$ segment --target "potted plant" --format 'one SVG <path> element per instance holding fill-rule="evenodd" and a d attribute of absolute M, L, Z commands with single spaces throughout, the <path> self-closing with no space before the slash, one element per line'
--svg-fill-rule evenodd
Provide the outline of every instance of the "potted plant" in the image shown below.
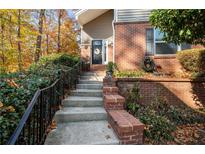
<path fill-rule="evenodd" d="M 117 70 L 117 66 L 116 63 L 110 62 L 108 62 L 108 64 L 106 68 L 107 69 L 106 74 L 107 77 L 112 77 L 115 70 Z"/>

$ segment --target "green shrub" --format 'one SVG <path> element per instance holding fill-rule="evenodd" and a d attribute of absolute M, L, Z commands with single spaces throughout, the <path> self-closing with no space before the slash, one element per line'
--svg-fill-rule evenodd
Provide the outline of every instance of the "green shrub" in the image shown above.
<path fill-rule="evenodd" d="M 173 139 L 172 132 L 176 130 L 176 126 L 180 125 L 191 124 L 201 124 L 205 123 L 205 115 L 186 106 L 185 105 L 175 106 L 168 104 L 166 98 L 161 97 L 157 97 L 153 98 L 152 102 L 147 102 L 146 106 L 142 104 L 141 105 L 140 100 L 141 99 L 139 85 L 135 84 L 133 88 L 129 90 L 126 98 L 126 107 L 128 111 L 140 119 L 140 121 L 146 125 L 146 128 L 144 132 L 145 136 L 153 141 L 154 143 L 159 144 L 166 143 L 166 141 L 172 141 Z"/>
<path fill-rule="evenodd" d="M 72 67 L 74 65 L 78 62 L 79 62 L 80 58 L 79 57 L 66 54 L 65 54 L 59 53 L 61 54 L 53 54 L 46 56 L 41 57 L 37 63 L 34 63 L 30 65 L 29 70 L 29 71 L 34 72 L 38 69 L 42 67 L 46 68 L 46 65 L 50 64 L 59 65 L 63 65 L 68 67 Z"/>
<path fill-rule="evenodd" d="M 177 52 L 177 57 L 180 62 L 185 70 L 186 70 L 192 73 L 197 72 L 205 72 L 205 49 L 188 49 L 190 50 L 185 50 Z"/>
<path fill-rule="evenodd" d="M 6 143 L 18 124 L 18 123 L 26 109 L 28 104 L 37 90 L 37 89 L 41 89 L 46 87 L 50 85 L 58 78 L 59 78 L 62 70 L 68 70 L 79 61 L 79 57 L 70 56 L 65 54 L 55 54 L 47 56 L 41 58 L 38 63 L 32 64 L 29 69 L 25 74 L 20 73 L 0 74 L 0 131 L 0 141 L 3 136 L 3 142 Z"/>
<path fill-rule="evenodd" d="M 179 106 L 175 107 L 177 106 L 170 105 L 168 110 L 166 114 L 166 115 L 171 121 L 177 125 L 195 124 L 201 123 L 205 123 L 205 115 L 188 107 L 183 105 Z"/>
<path fill-rule="evenodd" d="M 132 89 L 130 90 L 128 90 L 128 94 L 126 98 L 126 106 L 127 110 L 133 113 L 135 113 L 139 108 L 140 107 L 139 102 L 141 98 L 141 96 L 139 92 L 139 83 L 135 83 Z"/>
<path fill-rule="evenodd" d="M 145 74 L 145 72 L 140 70 L 136 71 L 119 71 L 114 73 L 114 76 L 117 77 L 143 77 Z"/>
<path fill-rule="evenodd" d="M 75 56 L 71 56 L 66 54 L 62 54 L 61 56 L 53 61 L 54 64 L 59 65 L 64 65 L 70 67 L 74 66 L 78 61 L 79 63 L 80 58 Z"/>
<path fill-rule="evenodd" d="M 151 109 L 145 107 L 141 107 L 137 113 L 137 114 L 135 115 L 139 117 L 140 121 L 146 125 L 146 129 L 145 129 L 144 133 L 146 137 L 151 139 L 155 141 L 155 143 L 164 143 L 164 142 L 173 140 L 173 137 L 171 133 L 176 129 L 174 124 L 165 116 L 160 116 L 155 110 L 151 110 Z"/>
<path fill-rule="evenodd" d="M 112 73 L 118 69 L 116 63 L 110 62 L 108 62 L 108 65 L 106 67 L 107 71 Z"/>

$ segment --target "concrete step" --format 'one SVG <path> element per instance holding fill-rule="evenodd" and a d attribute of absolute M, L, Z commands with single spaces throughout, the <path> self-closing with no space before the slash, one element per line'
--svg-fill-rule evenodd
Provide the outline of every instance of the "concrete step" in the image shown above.
<path fill-rule="evenodd" d="M 98 80 L 98 77 L 96 76 L 80 76 L 80 79 L 83 80 Z"/>
<path fill-rule="evenodd" d="M 95 90 L 91 89 L 75 89 L 77 90 L 72 90 L 71 93 L 72 96 L 81 96 L 96 97 L 102 97 L 102 90 L 98 90 L 94 89 Z"/>
<path fill-rule="evenodd" d="M 85 76 L 95 76 L 97 74 L 93 72 L 84 72 L 80 75 Z"/>
<path fill-rule="evenodd" d="M 81 80 L 80 78 L 79 83 L 80 84 L 97 84 L 102 83 L 102 81 L 90 80 Z"/>
<path fill-rule="evenodd" d="M 102 89 L 103 84 L 77 84 L 77 89 Z"/>
<path fill-rule="evenodd" d="M 63 109 L 56 112 L 55 117 L 54 117 L 58 125 L 60 123 L 70 122 L 87 121 L 102 120 L 106 120 L 107 118 L 107 114 L 104 108 L 102 107 L 71 107 L 65 108 L 67 107 L 63 108 Z"/>
<path fill-rule="evenodd" d="M 95 107 L 102 106 L 103 104 L 103 98 L 99 97 L 89 97 L 69 96 L 69 97 L 63 100 L 63 102 L 62 102 L 64 107 Z"/>
<path fill-rule="evenodd" d="M 103 120 L 104 121 L 97 121 L 77 122 L 73 122 L 61 124 L 58 125 L 56 129 L 53 130 L 49 133 L 45 142 L 45 145 L 77 145 L 75 144 L 82 145 L 95 145 L 99 144 L 104 145 L 110 145 L 119 144 L 119 141 L 111 127 L 109 127 L 109 125 L 107 121 Z"/>

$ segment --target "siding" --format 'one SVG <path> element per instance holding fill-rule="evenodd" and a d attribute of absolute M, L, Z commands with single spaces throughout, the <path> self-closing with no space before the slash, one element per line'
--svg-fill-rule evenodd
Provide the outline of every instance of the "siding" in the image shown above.
<path fill-rule="evenodd" d="M 116 22 L 132 22 L 145 21 L 149 21 L 149 17 L 151 10 L 145 9 L 141 10 L 143 9 L 117 9 L 116 12 Z"/>

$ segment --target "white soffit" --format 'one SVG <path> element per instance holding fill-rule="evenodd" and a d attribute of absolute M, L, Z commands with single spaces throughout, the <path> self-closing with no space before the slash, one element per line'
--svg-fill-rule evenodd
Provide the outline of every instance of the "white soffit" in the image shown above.
<path fill-rule="evenodd" d="M 96 18 L 109 10 L 110 9 L 84 9 L 86 10 L 82 10 L 78 11 L 75 15 L 76 15 L 76 18 L 81 26 L 82 26 Z"/>

